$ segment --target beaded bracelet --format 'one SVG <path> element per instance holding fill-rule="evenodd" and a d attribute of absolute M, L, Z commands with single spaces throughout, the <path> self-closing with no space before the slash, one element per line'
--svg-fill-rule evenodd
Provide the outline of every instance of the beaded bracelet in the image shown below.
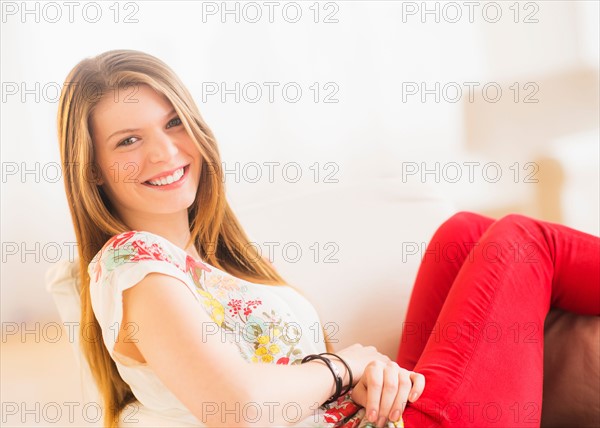
<path fill-rule="evenodd" d="M 341 357 L 336 354 L 325 352 L 323 353 L 318 354 L 321 355 L 329 355 L 333 356 L 343 363 L 347 370 L 349 377 L 349 383 L 346 388 L 341 391 L 340 394 L 341 396 L 345 396 L 350 390 L 353 386 L 353 377 L 352 372 L 349 366 Z"/>
<path fill-rule="evenodd" d="M 325 405 L 331 403 L 335 401 L 340 397 L 342 388 L 342 379 L 338 369 L 329 359 L 320 355 L 315 354 L 311 354 L 306 356 L 302 359 L 301 364 L 316 359 L 322 360 L 328 366 L 334 377 L 335 385 L 336 389 L 334 394 L 326 401 L 322 404 Z"/>

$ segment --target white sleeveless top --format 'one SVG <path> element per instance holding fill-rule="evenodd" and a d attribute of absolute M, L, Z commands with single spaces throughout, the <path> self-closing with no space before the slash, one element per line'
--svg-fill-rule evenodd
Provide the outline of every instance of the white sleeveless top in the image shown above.
<path fill-rule="evenodd" d="M 129 231 L 111 238 L 89 264 L 91 305 L 102 330 L 103 341 L 122 378 L 130 387 L 138 402 L 123 411 L 121 416 L 126 423 L 139 421 L 138 416 L 154 416 L 166 426 L 205 427 L 159 379 L 147 363 L 141 363 L 114 350 L 123 315 L 122 292 L 138 283 L 149 273 L 158 272 L 180 279 L 202 305 L 221 331 L 227 330 L 222 336 L 237 348 L 242 358 L 251 363 L 284 364 L 299 364 L 303 357 L 309 354 L 326 352 L 320 320 L 313 305 L 292 287 L 257 284 L 233 276 L 189 255 L 183 250 L 163 237 L 144 231 Z M 344 426 L 361 427 L 368 424 L 364 409 L 351 400 L 350 394 L 333 403 L 321 406 L 311 417 L 295 424 L 304 427 L 339 427 Z M 241 341 L 232 331 L 243 335 Z M 401 420 L 395 427 L 402 427 Z"/>

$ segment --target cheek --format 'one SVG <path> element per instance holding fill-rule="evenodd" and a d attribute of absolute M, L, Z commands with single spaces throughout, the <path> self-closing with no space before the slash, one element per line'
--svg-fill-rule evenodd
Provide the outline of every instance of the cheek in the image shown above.
<path fill-rule="evenodd" d="M 120 192 L 118 186 L 115 185 L 110 178 L 105 178 L 101 188 L 113 205 L 117 204 L 121 201 L 119 195 L 123 192 Z"/>
<path fill-rule="evenodd" d="M 135 183 L 135 178 L 137 174 L 136 164 L 132 162 L 123 162 L 113 159 L 109 160 L 108 162 L 104 159 L 99 159 L 98 163 L 103 182 L 102 187 L 104 191 L 113 203 L 121 204 L 128 199 L 127 195 L 131 186 Z"/>
<path fill-rule="evenodd" d="M 115 189 L 132 184 L 136 184 L 141 172 L 141 156 L 135 152 L 131 153 L 120 154 L 119 156 L 100 156 L 96 159 L 100 169 L 102 177 L 106 184 Z"/>
<path fill-rule="evenodd" d="M 192 140 L 188 140 L 185 145 L 182 149 L 183 149 L 188 156 L 192 159 L 192 163 L 195 165 L 198 177 L 198 179 L 201 175 L 202 169 L 207 166 L 203 164 L 203 159 L 201 154 L 196 146 Z"/>
<path fill-rule="evenodd" d="M 100 178 L 105 182 L 110 179 L 110 173 L 109 169 L 110 165 L 110 159 L 101 150 L 95 149 L 94 152 L 94 157 L 93 162 L 95 169 L 95 175 Z"/>

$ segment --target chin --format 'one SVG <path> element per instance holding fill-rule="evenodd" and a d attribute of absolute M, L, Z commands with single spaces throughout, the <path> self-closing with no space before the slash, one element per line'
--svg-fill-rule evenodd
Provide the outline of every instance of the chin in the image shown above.
<path fill-rule="evenodd" d="M 185 210 L 186 211 L 190 209 L 195 203 L 196 199 L 196 194 L 194 193 L 195 194 L 191 195 L 183 200 L 178 201 L 178 202 L 173 205 L 171 205 L 171 207 L 176 206 L 177 208 L 177 212 Z"/>

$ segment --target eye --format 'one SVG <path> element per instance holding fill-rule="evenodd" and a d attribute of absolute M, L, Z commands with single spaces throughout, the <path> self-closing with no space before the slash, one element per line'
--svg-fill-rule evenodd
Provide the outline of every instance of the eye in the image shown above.
<path fill-rule="evenodd" d="M 176 126 L 182 124 L 181 118 L 180 120 L 179 117 L 176 117 L 168 122 L 167 126 L 168 128 L 172 126 Z"/>
<path fill-rule="evenodd" d="M 117 144 L 117 147 L 122 146 L 128 146 L 134 144 L 137 140 L 137 138 L 135 137 L 130 137 L 124 140 L 123 140 Z M 131 141 L 134 140 L 136 141 Z"/>

